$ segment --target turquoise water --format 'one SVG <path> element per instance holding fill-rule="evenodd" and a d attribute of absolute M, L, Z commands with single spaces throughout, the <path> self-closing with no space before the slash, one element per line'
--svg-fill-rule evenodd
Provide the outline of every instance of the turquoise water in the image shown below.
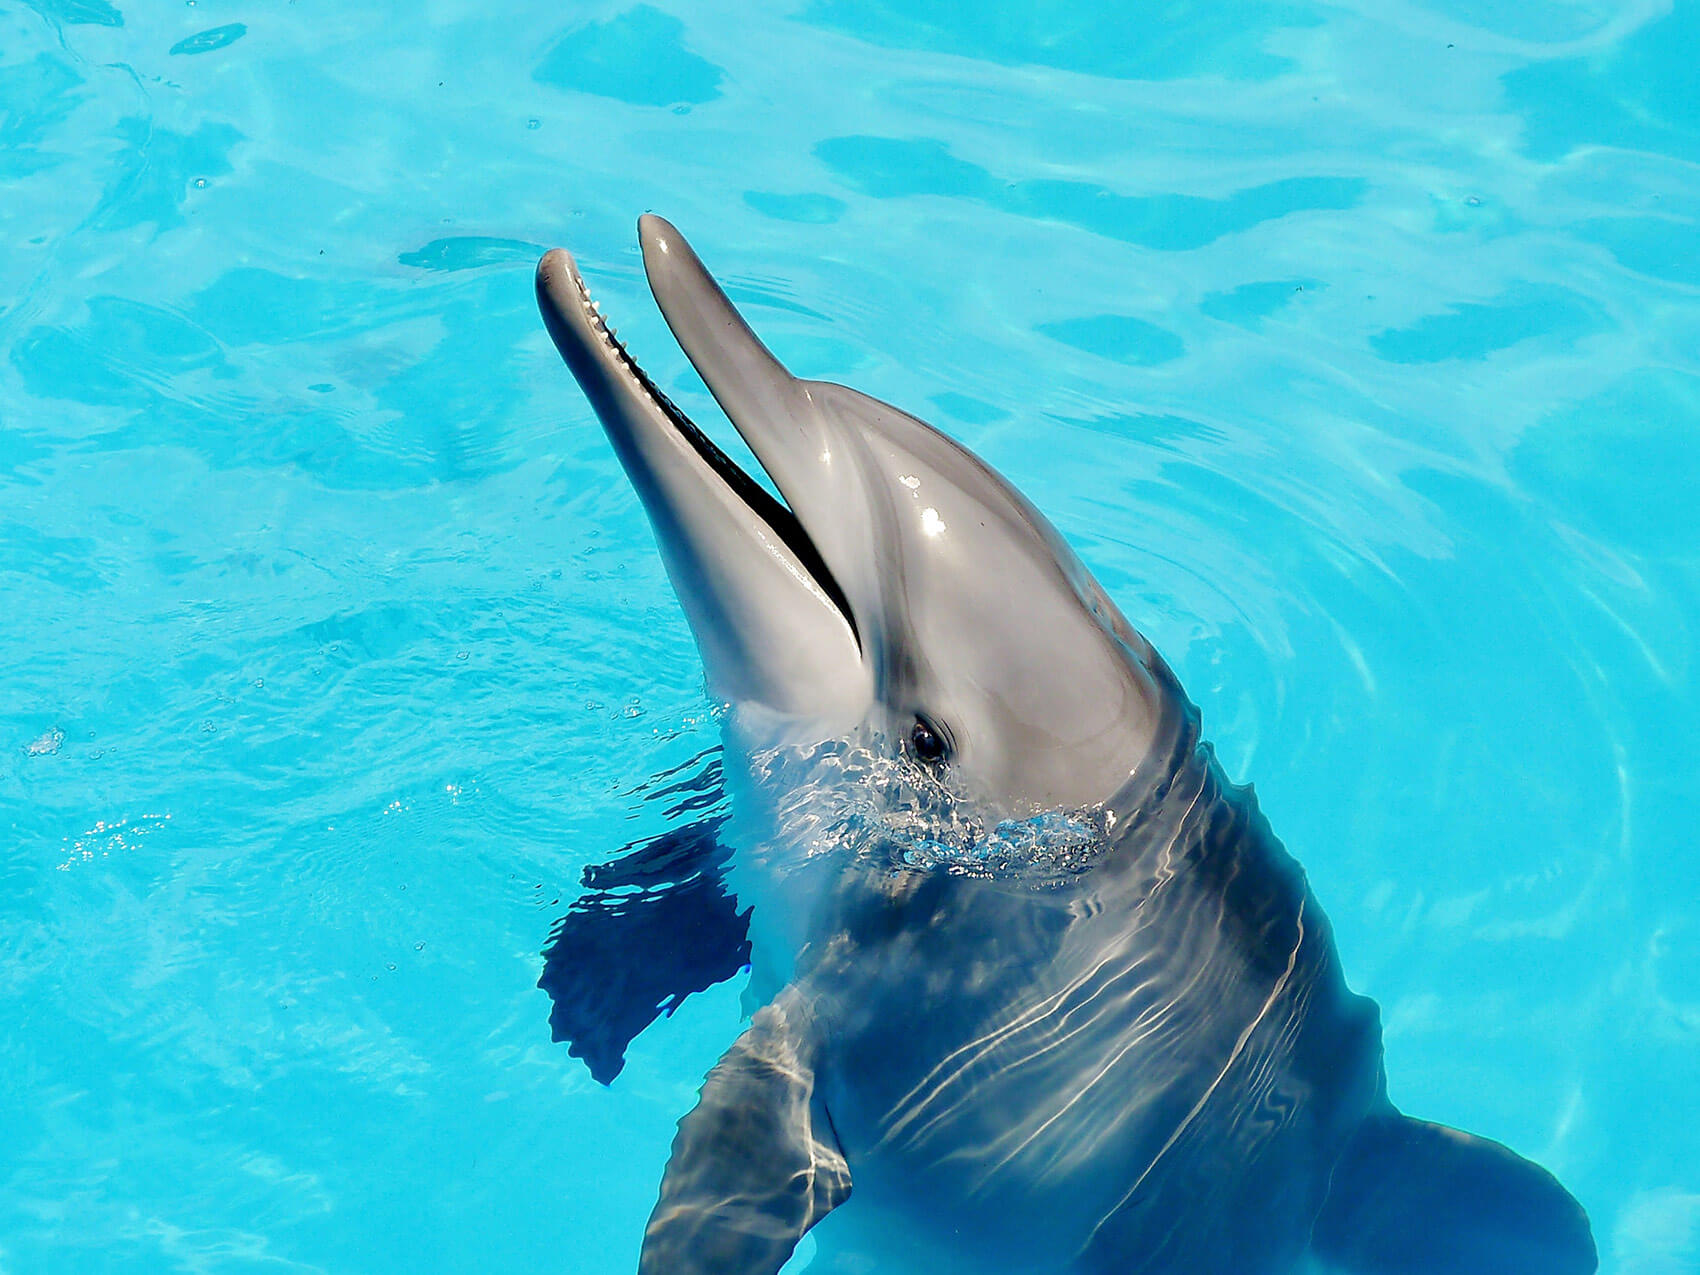
<path fill-rule="evenodd" d="M 1349 978 L 1383 1005 L 1391 1095 L 1406 1111 L 1499 1138 L 1552 1168 L 1591 1211 L 1606 1271 L 1637 1275 L 1700 1271 L 1700 858 L 1692 835 L 1700 785 L 1700 95 L 1700 7 L 1689 3 L 1007 5 L 821 0 L 784 5 L 379 6 L 33 0 L 0 8 L 0 532 L 0 818 L 0 1271 L 630 1271 L 676 1120 L 740 1022 L 737 980 L 694 998 L 639 1039 L 611 1089 L 551 1041 L 539 954 L 587 866 L 668 822 L 639 785 L 716 742 L 694 651 L 625 478 L 535 316 L 530 269 L 544 246 L 571 246 L 629 347 L 693 417 L 716 419 L 646 296 L 632 222 L 646 208 L 677 221 L 793 370 L 851 383 L 927 416 L 986 456 L 1048 513 L 1182 676 L 1232 776 L 1249 780 L 1331 916 Z"/>

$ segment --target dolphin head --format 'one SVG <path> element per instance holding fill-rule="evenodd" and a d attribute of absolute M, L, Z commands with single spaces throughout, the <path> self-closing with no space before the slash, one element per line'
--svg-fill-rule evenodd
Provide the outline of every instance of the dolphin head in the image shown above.
<path fill-rule="evenodd" d="M 1103 803 L 1118 791 L 1147 756 L 1179 692 L 1162 661 L 1115 607 L 1048 521 L 987 464 L 939 431 L 900 410 L 844 386 L 795 378 L 763 346 L 674 227 L 651 214 L 638 225 L 647 277 L 657 303 L 684 352 L 784 498 L 778 502 L 731 461 L 659 391 L 607 328 L 569 254 L 555 249 L 538 265 L 537 294 L 550 334 L 593 405 L 648 513 L 668 571 L 700 647 L 711 693 L 730 703 L 733 727 L 778 742 L 807 743 L 861 733 L 1009 814 Z"/>

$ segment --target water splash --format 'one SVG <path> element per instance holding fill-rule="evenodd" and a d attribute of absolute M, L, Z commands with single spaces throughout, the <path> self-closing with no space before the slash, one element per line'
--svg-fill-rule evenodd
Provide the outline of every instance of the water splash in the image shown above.
<path fill-rule="evenodd" d="M 836 740 L 809 746 L 786 746 L 758 751 L 749 762 L 754 805 L 771 810 L 771 833 L 750 853 L 780 874 L 827 858 L 883 865 L 889 871 L 944 870 L 954 874 L 1042 881 L 1077 875 L 1089 867 L 1107 845 L 1112 816 L 1101 807 L 1030 812 L 1012 816 L 957 784 L 950 767 L 935 768 L 916 763 L 882 735 L 859 740 Z"/>

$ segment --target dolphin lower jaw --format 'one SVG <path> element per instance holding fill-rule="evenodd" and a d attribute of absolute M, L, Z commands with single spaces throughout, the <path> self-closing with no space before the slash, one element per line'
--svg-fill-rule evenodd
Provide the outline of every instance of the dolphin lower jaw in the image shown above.
<path fill-rule="evenodd" d="M 826 728 L 858 719 L 868 706 L 870 683 L 850 606 L 798 518 L 735 464 L 651 380 L 609 329 L 569 253 L 555 249 L 540 261 L 535 285 L 550 336 L 593 406 L 650 519 L 669 577 L 697 639 L 711 693 L 759 719 L 804 719 Z"/>

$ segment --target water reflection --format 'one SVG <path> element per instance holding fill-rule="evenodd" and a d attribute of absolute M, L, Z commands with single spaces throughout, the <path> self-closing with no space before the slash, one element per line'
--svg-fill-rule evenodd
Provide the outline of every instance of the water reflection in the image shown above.
<path fill-rule="evenodd" d="M 595 1080 L 609 1085 L 624 1067 L 626 1046 L 658 1017 L 671 1014 L 684 998 L 735 975 L 749 962 L 748 909 L 741 912 L 724 887 L 724 873 L 730 853 L 720 837 L 727 820 L 717 750 L 711 750 L 659 775 L 638 790 L 644 800 L 667 803 L 665 818 L 691 817 L 662 833 L 624 847 L 613 861 L 585 868 L 582 881 L 587 890 L 557 923 L 544 952 L 545 964 L 538 984 L 552 999 L 550 1022 L 553 1040 L 570 1043 L 569 1054 L 584 1060 Z"/>

